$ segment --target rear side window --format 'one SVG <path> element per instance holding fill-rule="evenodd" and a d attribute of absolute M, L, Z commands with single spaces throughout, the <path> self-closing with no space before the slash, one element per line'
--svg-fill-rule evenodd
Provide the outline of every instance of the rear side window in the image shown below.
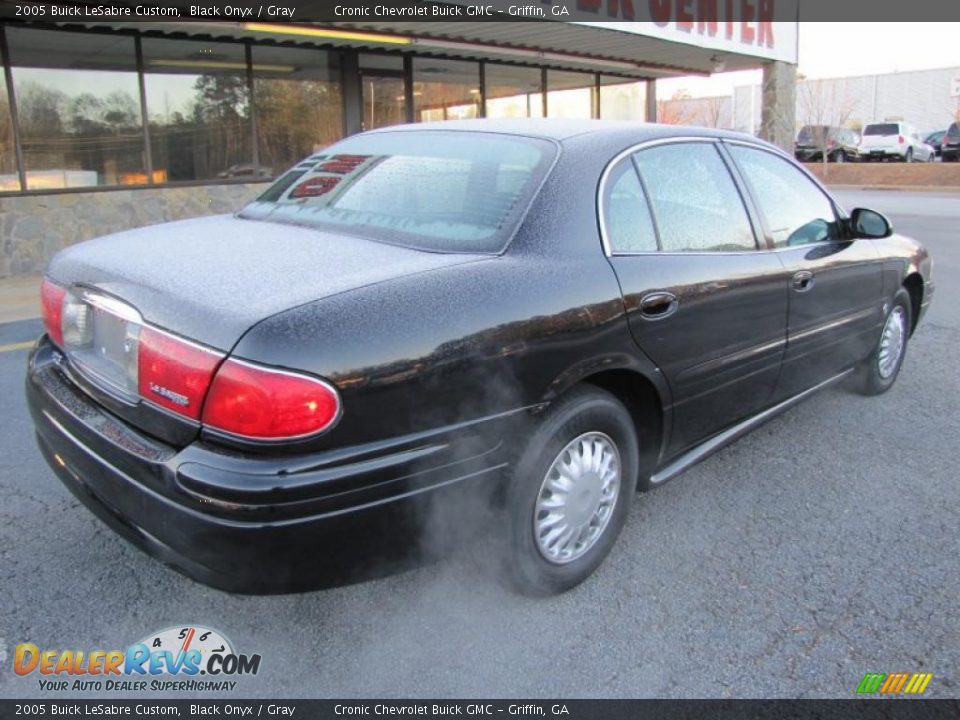
<path fill-rule="evenodd" d="M 304 161 L 284 175 L 239 214 L 246 219 L 276 221 L 365 236 L 390 243 L 443 252 L 497 252 L 503 248 L 556 154 L 552 144 L 534 139 L 493 134 L 443 131 L 380 132 L 349 138 Z"/>
<path fill-rule="evenodd" d="M 745 176 L 767 222 L 776 247 L 780 248 L 838 239 L 840 234 L 833 205 L 824 193 L 805 175 L 788 161 L 769 152 L 737 145 L 730 145 L 730 151 Z"/>
<path fill-rule="evenodd" d="M 652 252 L 658 250 L 656 235 L 648 204 L 632 161 L 628 158 L 620 163 L 612 172 L 606 183 L 604 191 L 604 217 L 606 235 L 611 251 L 621 253 Z"/>
<path fill-rule="evenodd" d="M 897 135 L 901 132 L 898 123 L 882 123 L 880 124 L 875 124 L 867 125 L 863 132 L 863 136 L 884 136 Z"/>
<path fill-rule="evenodd" d="M 662 250 L 666 252 L 717 252 L 755 250 L 756 242 L 743 201 L 717 148 L 711 143 L 679 143 L 653 147 L 637 153 L 635 158 L 650 200 Z"/>

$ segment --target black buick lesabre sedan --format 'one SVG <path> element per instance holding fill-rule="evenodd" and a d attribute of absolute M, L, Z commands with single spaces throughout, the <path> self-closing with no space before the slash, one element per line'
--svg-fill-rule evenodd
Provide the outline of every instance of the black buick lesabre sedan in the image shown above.
<path fill-rule="evenodd" d="M 398 127 L 353 136 L 297 164 L 237 214 L 146 227 L 77 245 L 55 256 L 41 290 L 46 332 L 30 356 L 27 389 L 41 451 L 57 475 L 88 507 L 128 539 L 195 578 L 225 589 L 260 592 L 303 588 L 353 531 L 372 532 L 384 511 L 427 503 L 442 513 L 444 493 L 458 487 L 488 487 L 508 573 L 521 591 L 542 594 L 568 589 L 595 571 L 621 532 L 636 489 L 651 489 L 811 393 L 847 375 L 867 395 L 887 391 L 899 373 L 907 343 L 933 295 L 930 257 L 919 243 L 894 233 L 884 216 L 861 208 L 847 215 L 824 188 L 782 151 L 748 136 L 667 126 L 554 121 L 470 121 Z"/>

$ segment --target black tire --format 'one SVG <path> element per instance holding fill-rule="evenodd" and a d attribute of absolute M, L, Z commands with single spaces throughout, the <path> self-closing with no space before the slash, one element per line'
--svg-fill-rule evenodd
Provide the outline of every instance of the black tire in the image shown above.
<path fill-rule="evenodd" d="M 533 430 L 516 464 L 506 492 L 504 512 L 506 546 L 504 559 L 507 578 L 514 589 L 526 595 L 545 596 L 561 593 L 581 583 L 593 573 L 609 553 L 625 523 L 636 490 L 639 459 L 638 436 L 629 412 L 612 394 L 598 388 L 583 386 L 574 389 L 553 404 Z M 619 488 L 608 520 L 600 533 L 579 557 L 562 562 L 548 560 L 539 547 L 535 522 L 537 502 L 544 488 L 547 474 L 569 444 L 589 433 L 603 433 L 619 454 L 620 465 Z"/>
<path fill-rule="evenodd" d="M 907 163 L 913 163 L 913 148 L 908 148 L 903 159 Z"/>
<path fill-rule="evenodd" d="M 912 321 L 912 308 L 910 296 L 902 287 L 896 294 L 886 317 L 875 347 L 868 358 L 858 367 L 854 380 L 853 388 L 862 395 L 871 396 L 882 394 L 892 387 L 898 376 L 907 351 Z M 902 348 L 893 367 L 883 371 L 881 361 L 884 337 L 888 324 L 895 313 L 902 313 Z"/>

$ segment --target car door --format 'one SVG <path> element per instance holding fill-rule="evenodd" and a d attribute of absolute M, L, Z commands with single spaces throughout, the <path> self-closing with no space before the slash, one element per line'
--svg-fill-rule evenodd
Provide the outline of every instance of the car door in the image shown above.
<path fill-rule="evenodd" d="M 884 315 L 882 299 L 882 276 L 878 253 L 870 240 L 849 240 L 843 229 L 832 200 L 802 169 L 777 152 L 751 145 L 727 142 L 728 147 L 759 210 L 767 241 L 784 268 L 784 281 L 789 297 L 786 355 L 774 399 L 782 400 L 826 380 L 851 367 L 868 355 L 877 340 Z"/>
<path fill-rule="evenodd" d="M 782 283 L 782 265 L 774 255 L 758 251 L 754 223 L 716 142 L 691 140 L 653 144 L 622 156 L 608 171 L 601 186 L 601 219 L 607 253 L 621 284 L 630 328 L 635 341 L 663 372 L 672 392 L 672 427 L 667 454 L 674 454 L 766 406 L 775 386 L 785 345 L 787 296 Z"/>

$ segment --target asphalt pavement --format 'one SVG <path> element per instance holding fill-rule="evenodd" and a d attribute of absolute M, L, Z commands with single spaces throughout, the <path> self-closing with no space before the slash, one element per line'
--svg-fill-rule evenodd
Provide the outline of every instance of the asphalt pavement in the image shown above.
<path fill-rule="evenodd" d="M 36 451 L 22 391 L 26 350 L 0 348 L 0 588 L 0 696 L 42 696 L 35 675 L 23 679 L 10 672 L 14 644 L 30 641 L 45 649 L 120 649 L 153 631 L 180 624 L 200 624 L 221 630 L 240 652 L 262 654 L 260 675 L 243 678 L 234 697 L 828 697 L 851 698 L 865 672 L 932 672 L 927 697 L 959 697 L 960 489 L 958 474 L 960 379 L 956 360 L 960 342 L 960 197 L 914 193 L 841 193 L 842 202 L 887 211 L 900 231 L 926 240 L 935 258 L 938 300 L 913 338 L 899 381 L 888 394 L 866 399 L 838 387 L 823 392 L 652 493 L 638 496 L 623 534 L 609 559 L 590 581 L 561 597 L 534 600 L 504 591 L 489 568 L 484 543 L 468 544 L 447 559 L 373 581 L 306 594 L 274 597 L 233 596 L 193 583 L 126 544 L 75 501 L 53 476 Z M 34 321 L 0 327 L 0 347 L 27 340 L 39 330 Z"/>

